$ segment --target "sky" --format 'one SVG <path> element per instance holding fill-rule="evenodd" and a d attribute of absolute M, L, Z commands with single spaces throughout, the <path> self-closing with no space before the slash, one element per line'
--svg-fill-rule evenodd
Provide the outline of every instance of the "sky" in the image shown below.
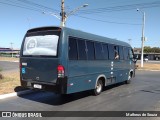
<path fill-rule="evenodd" d="M 160 0 L 65 0 L 65 9 L 66 13 L 70 13 L 73 10 L 84 4 L 88 4 L 88 7 L 82 8 L 74 14 L 69 16 L 66 23 L 66 27 L 80 30 L 98 35 L 116 39 L 130 43 L 135 48 L 141 47 L 142 27 L 142 23 L 143 13 L 144 11 L 146 15 L 145 26 L 145 34 L 146 40 L 144 44 L 146 46 L 156 47 L 160 47 Z M 11 43 L 13 43 L 13 49 L 20 49 L 23 38 L 25 34 L 28 29 L 37 27 L 46 26 L 60 26 L 60 20 L 50 14 L 55 13 L 59 15 L 61 8 L 61 0 L 4 0 L 0 0 L 0 47 L 11 47 Z M 137 11 L 136 8 L 140 8 L 140 11 Z M 43 14 L 43 10 L 46 14 Z"/>

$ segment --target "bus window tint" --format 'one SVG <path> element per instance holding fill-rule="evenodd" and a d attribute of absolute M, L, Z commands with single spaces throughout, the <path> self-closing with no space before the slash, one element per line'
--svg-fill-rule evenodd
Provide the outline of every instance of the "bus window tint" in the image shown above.
<path fill-rule="evenodd" d="M 108 60 L 108 44 L 104 44 L 102 45 L 103 47 L 103 56 L 104 54 L 103 58 Z"/>
<path fill-rule="evenodd" d="M 123 51 L 123 47 L 121 46 L 119 46 L 119 50 L 120 60 L 123 60 L 124 58 Z"/>
<path fill-rule="evenodd" d="M 77 60 L 78 57 L 77 52 L 77 43 L 75 38 L 69 38 L 69 59 L 72 60 Z"/>
<path fill-rule="evenodd" d="M 79 38 L 78 43 L 78 59 L 81 60 L 86 60 L 87 56 L 86 58 L 86 51 L 85 40 L 80 40 Z"/>
<path fill-rule="evenodd" d="M 95 54 L 96 52 L 95 56 L 96 54 L 96 59 L 101 60 L 103 59 L 103 55 L 101 43 L 95 43 L 95 52 L 96 50 Z"/>
<path fill-rule="evenodd" d="M 119 47 L 118 46 L 114 46 L 114 59 L 117 60 L 119 59 Z"/>
<path fill-rule="evenodd" d="M 124 49 L 124 59 L 127 60 L 129 59 L 129 51 L 127 47 L 124 47 L 123 51 Z"/>
<path fill-rule="evenodd" d="M 39 31 L 32 33 L 28 33 L 25 38 L 25 40 L 23 48 L 23 55 L 26 56 L 55 56 L 56 58 L 58 51 L 58 46 L 59 36 L 59 32 L 53 31 L 42 31 L 38 32 Z"/>
<path fill-rule="evenodd" d="M 86 41 L 87 49 L 87 54 L 88 60 L 94 60 L 95 56 L 94 58 L 94 52 L 95 54 L 94 49 L 94 43 L 90 41 Z"/>
<path fill-rule="evenodd" d="M 110 44 L 108 44 L 109 55 L 109 59 L 112 60 L 114 60 L 114 45 Z"/>
<path fill-rule="evenodd" d="M 133 52 L 131 48 L 129 48 L 129 58 L 132 59 L 133 59 Z"/>

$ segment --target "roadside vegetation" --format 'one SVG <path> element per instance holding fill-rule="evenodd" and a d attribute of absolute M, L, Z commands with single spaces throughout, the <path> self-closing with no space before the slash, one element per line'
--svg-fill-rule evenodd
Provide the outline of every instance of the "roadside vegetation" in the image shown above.
<path fill-rule="evenodd" d="M 160 70 L 160 64 L 150 64 L 146 62 L 145 64 L 144 62 L 144 66 L 145 67 L 141 68 L 141 64 L 139 63 L 136 64 L 137 68 L 137 69 L 148 70 Z"/>
<path fill-rule="evenodd" d="M 2 68 L 0 68 L 0 94 L 4 94 L 8 93 L 15 92 L 15 88 L 18 86 L 20 86 L 19 75 L 19 71 L 7 72 L 3 72 Z M 19 60 L 18 58 L 4 57 L 0 57 L 0 61 L 19 61 Z"/>
<path fill-rule="evenodd" d="M 145 46 L 144 48 L 144 52 L 147 53 L 160 53 L 160 48 L 159 47 L 155 47 Z"/>
<path fill-rule="evenodd" d="M 3 73 L 1 70 L 0 74 L 2 77 L 2 79 L 0 79 L 0 94 L 3 94 L 15 92 L 15 91 L 18 86 L 20 86 L 19 74 L 18 70 L 17 72 L 13 72 Z"/>
<path fill-rule="evenodd" d="M 0 57 L 0 61 L 19 61 L 19 58 L 18 58 L 12 57 L 14 58 L 10 57 Z"/>
<path fill-rule="evenodd" d="M 3 78 L 2 74 L 1 73 L 2 69 L 0 67 L 0 80 L 4 79 Z"/>

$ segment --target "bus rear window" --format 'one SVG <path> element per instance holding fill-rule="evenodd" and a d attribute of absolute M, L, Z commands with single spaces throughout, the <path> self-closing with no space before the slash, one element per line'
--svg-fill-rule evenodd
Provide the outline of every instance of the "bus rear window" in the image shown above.
<path fill-rule="evenodd" d="M 25 38 L 23 49 L 23 56 L 57 56 L 57 51 L 59 36 L 57 32 L 50 31 L 48 32 L 44 31 L 44 32 L 42 31 L 40 32 L 28 33 Z"/>

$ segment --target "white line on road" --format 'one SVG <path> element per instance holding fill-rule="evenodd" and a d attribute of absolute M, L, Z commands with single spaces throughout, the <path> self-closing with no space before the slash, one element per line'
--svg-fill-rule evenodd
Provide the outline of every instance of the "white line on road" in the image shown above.
<path fill-rule="evenodd" d="M 12 97 L 20 95 L 27 94 L 33 92 L 32 90 L 27 90 L 23 91 L 17 92 L 6 94 L 4 94 L 0 95 L 0 99 L 3 99 Z"/>
<path fill-rule="evenodd" d="M 138 70 L 149 71 L 160 71 L 160 70 L 156 70 L 144 69 L 136 69 Z"/>
<path fill-rule="evenodd" d="M 18 61 L 9 61 L 5 60 L 7 61 L 3 60 L 0 60 L 0 62 L 20 62 Z"/>

